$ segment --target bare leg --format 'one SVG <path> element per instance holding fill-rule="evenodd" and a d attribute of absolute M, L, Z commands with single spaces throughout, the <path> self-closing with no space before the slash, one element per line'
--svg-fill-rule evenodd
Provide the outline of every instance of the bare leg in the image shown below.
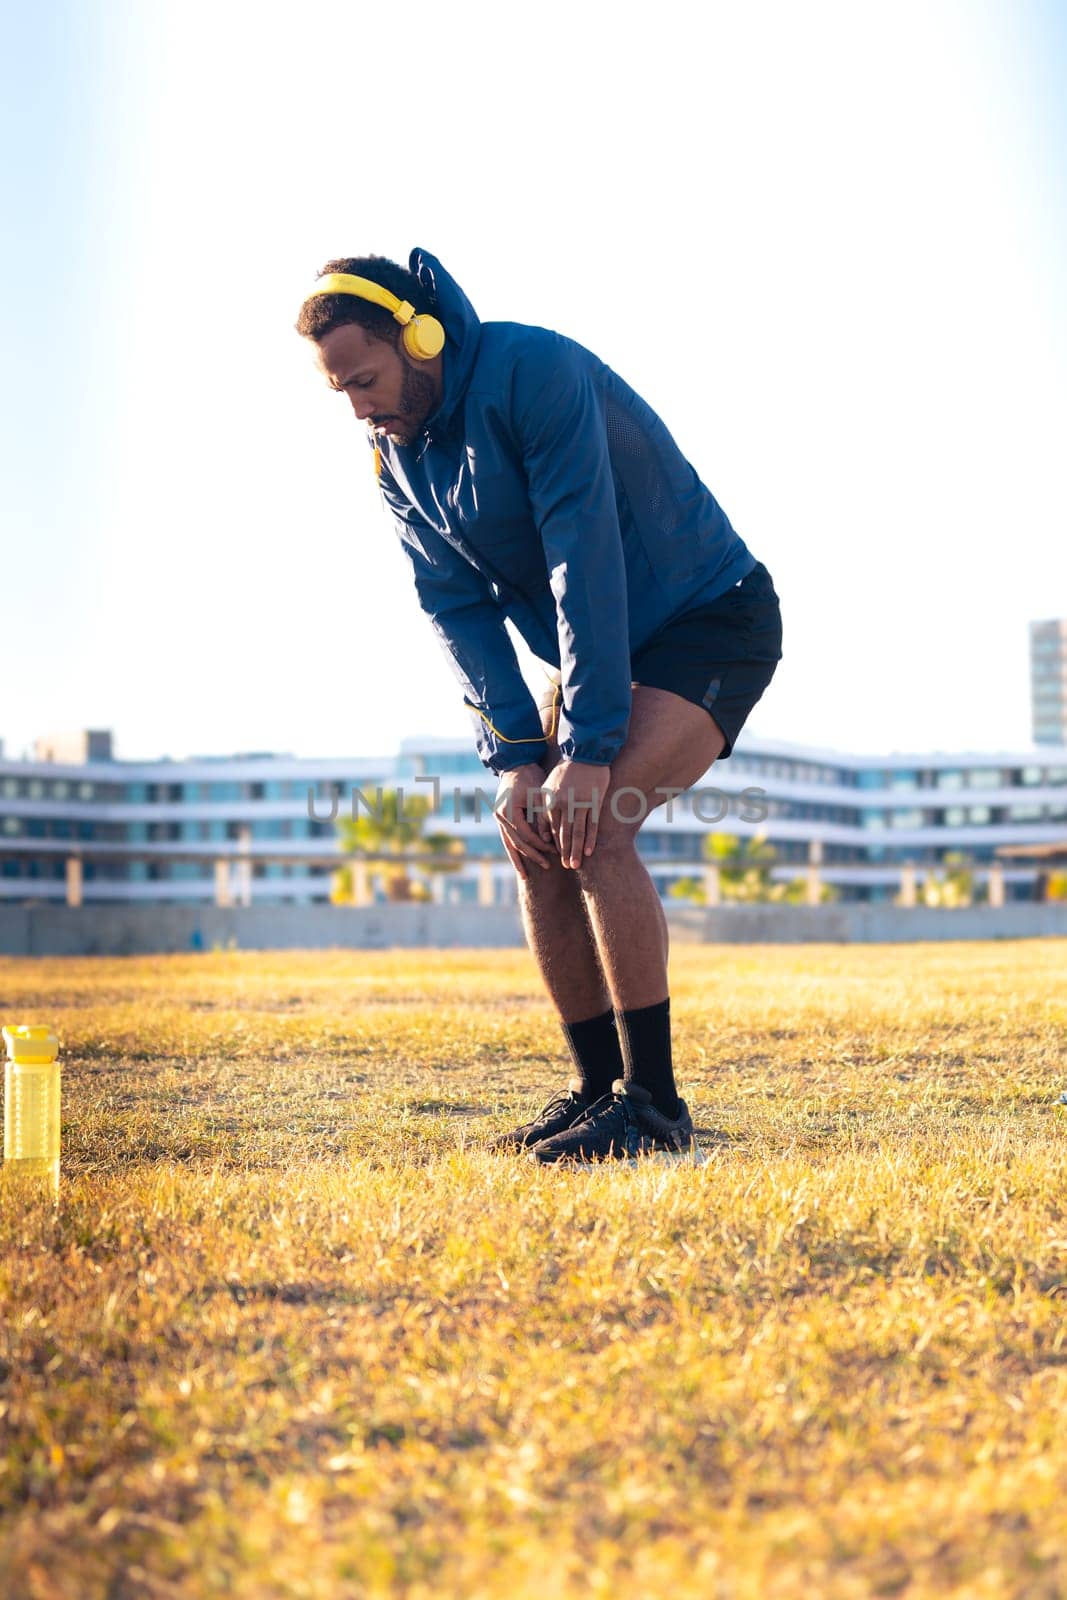
<path fill-rule="evenodd" d="M 632 840 L 603 850 L 599 839 L 592 859 L 600 857 L 592 871 L 584 865 L 578 870 L 585 885 L 584 896 L 615 1010 L 622 1011 L 655 1005 L 668 997 L 668 939 L 662 902 Z"/>
<path fill-rule="evenodd" d="M 636 795 L 625 795 L 618 808 L 625 818 L 637 813 L 634 822 L 618 822 L 611 816 L 610 791 L 603 808 L 595 852 L 575 871 L 563 867 L 555 857 L 548 872 L 537 867 L 517 883 L 526 939 L 562 1021 L 575 1022 L 603 1014 L 610 1007 L 623 1011 L 656 1004 L 667 997 L 668 927 L 662 902 L 635 846 L 641 822 L 666 799 L 655 788 L 685 790 L 705 774 L 725 745 L 724 735 L 706 711 L 667 691 L 635 684 L 629 737 L 612 768 L 611 789 L 636 788 L 645 799 L 641 809 Z M 560 757 L 551 743 L 544 767 L 550 771 Z"/>
<path fill-rule="evenodd" d="M 605 1013 L 612 1004 L 576 874 L 566 869 L 556 857 L 547 871 L 534 867 L 527 879 L 519 879 L 519 900 L 527 943 L 539 967 L 550 996 L 564 1022 L 579 1022 Z"/>
<path fill-rule="evenodd" d="M 654 1005 L 668 997 L 668 931 L 663 906 L 635 845 L 641 823 L 666 797 L 655 789 L 689 789 L 711 766 L 725 745 L 724 735 L 705 710 L 665 690 L 635 684 L 629 737 L 611 771 L 611 789 L 602 810 L 595 850 L 576 871 L 614 1008 L 621 1011 Z M 611 791 L 635 788 L 645 798 L 642 810 L 634 793 L 620 797 L 619 814 L 635 820 L 622 822 L 611 816 Z"/>
<path fill-rule="evenodd" d="M 613 1005 L 576 872 L 565 869 L 555 854 L 547 871 L 534 866 L 526 878 L 517 877 L 519 901 L 526 940 L 562 1022 L 573 1023 L 603 1015 Z M 559 762 L 558 748 L 550 735 L 544 765 L 546 772 Z M 545 733 L 551 735 L 554 714 L 550 703 L 540 707 Z"/>

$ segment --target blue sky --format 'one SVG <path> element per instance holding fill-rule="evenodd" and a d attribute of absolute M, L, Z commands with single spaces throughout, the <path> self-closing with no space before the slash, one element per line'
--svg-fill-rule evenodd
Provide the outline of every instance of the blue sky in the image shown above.
<path fill-rule="evenodd" d="M 546 3 L 526 13 L 485 3 L 404 8 L 419 67 L 405 72 L 379 11 L 324 1 L 313 13 L 201 1 L 113 3 L 4 6 L 0 125 L 5 151 L 3 518 L 9 650 L 0 701 L 0 736 L 16 754 L 40 731 L 110 725 L 126 757 L 256 748 L 334 755 L 392 750 L 403 735 L 469 733 L 455 684 L 418 609 L 353 424 L 316 378 L 290 324 L 307 283 L 326 256 L 372 249 L 401 256 L 415 243 L 439 253 L 484 315 L 553 325 L 597 350 L 656 406 L 776 583 L 783 602 L 786 658 L 750 725 L 762 734 L 853 749 L 1007 749 L 1029 740 L 1026 622 L 1067 611 L 1067 490 L 1060 462 L 1067 421 L 1067 202 L 1065 198 L 1067 7 L 1054 3 L 705 7 L 685 42 L 638 7 Z M 685 307 L 697 307 L 697 347 L 679 329 Z"/>

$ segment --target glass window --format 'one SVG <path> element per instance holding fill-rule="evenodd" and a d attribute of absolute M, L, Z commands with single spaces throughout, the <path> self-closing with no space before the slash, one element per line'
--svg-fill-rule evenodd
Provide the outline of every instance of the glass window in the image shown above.
<path fill-rule="evenodd" d="M 989 823 L 991 819 L 991 810 L 988 806 L 981 805 L 970 807 L 968 813 L 968 819 L 971 824 L 982 824 Z"/>
<path fill-rule="evenodd" d="M 963 779 L 962 774 L 959 770 L 951 769 L 945 769 L 937 772 L 937 787 L 944 789 L 957 789 L 962 787 Z"/>
<path fill-rule="evenodd" d="M 21 819 L 7 815 L 3 820 L 2 826 L 5 833 L 11 835 L 21 834 L 23 825 Z"/>
<path fill-rule="evenodd" d="M 95 793 L 95 787 L 93 783 L 89 782 L 79 782 L 77 790 L 77 795 L 80 800 L 93 800 Z"/>
<path fill-rule="evenodd" d="M 58 780 L 53 783 L 52 790 L 53 798 L 59 800 L 65 799 L 69 796 L 70 790 L 70 786 L 68 782 L 63 780 Z"/>
<path fill-rule="evenodd" d="M 976 788 L 996 788 L 1003 786 L 1004 776 L 1000 770 L 994 769 L 973 769 L 969 775 L 969 786 Z"/>
<path fill-rule="evenodd" d="M 44 785 L 41 779 L 32 779 L 28 781 L 27 790 L 28 798 L 39 799 L 44 796 Z"/>
<path fill-rule="evenodd" d="M 876 770 L 863 770 L 858 773 L 858 787 L 862 789 L 876 789 L 884 787 L 884 772 Z"/>
<path fill-rule="evenodd" d="M 19 781 L 15 778 L 9 777 L 4 779 L 0 785 L 0 791 L 6 798 L 13 798 L 18 796 L 19 792 Z"/>
<path fill-rule="evenodd" d="M 918 776 L 915 771 L 901 770 L 891 770 L 890 775 L 890 788 L 894 790 L 909 790 L 918 787 Z"/>
<path fill-rule="evenodd" d="M 1034 822 L 1042 820 L 1044 813 L 1044 808 L 1039 805 L 1015 805 L 1007 809 L 1008 821 Z"/>
<path fill-rule="evenodd" d="M 860 814 L 862 827 L 870 829 L 883 829 L 886 825 L 885 814 L 882 810 L 863 809 Z"/>
<path fill-rule="evenodd" d="M 923 826 L 923 812 L 918 809 L 904 809 L 891 813 L 891 826 L 898 829 L 909 828 L 919 828 Z"/>
<path fill-rule="evenodd" d="M 128 803 L 145 803 L 147 796 L 147 786 L 143 783 L 131 783 L 125 786 L 125 798 Z"/>
<path fill-rule="evenodd" d="M 1029 766 L 1022 769 L 1021 780 L 1024 785 L 1040 785 L 1043 780 L 1043 772 L 1042 768 L 1034 766 Z"/>
<path fill-rule="evenodd" d="M 964 808 L 960 806 L 954 806 L 945 808 L 944 815 L 944 825 L 952 827 L 962 826 L 965 822 L 966 818 L 966 813 Z"/>
<path fill-rule="evenodd" d="M 422 776 L 439 776 L 468 774 L 485 775 L 486 770 L 476 753 L 472 752 L 449 752 L 431 753 L 415 758 L 415 771 Z"/>

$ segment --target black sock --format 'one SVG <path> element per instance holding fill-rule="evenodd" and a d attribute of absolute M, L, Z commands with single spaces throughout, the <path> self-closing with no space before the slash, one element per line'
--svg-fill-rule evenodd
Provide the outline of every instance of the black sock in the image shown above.
<path fill-rule="evenodd" d="M 618 1032 L 625 1065 L 624 1080 L 635 1083 L 649 1092 L 656 1109 L 669 1118 L 677 1118 L 679 1102 L 673 1073 L 669 1003 L 669 997 L 662 1002 L 646 1007 L 617 1013 Z"/>
<path fill-rule="evenodd" d="M 561 1024 L 582 1083 L 582 1095 L 589 1100 L 596 1100 L 609 1093 L 613 1082 L 623 1076 L 624 1066 L 613 1010 L 601 1015 L 581 1022 Z"/>

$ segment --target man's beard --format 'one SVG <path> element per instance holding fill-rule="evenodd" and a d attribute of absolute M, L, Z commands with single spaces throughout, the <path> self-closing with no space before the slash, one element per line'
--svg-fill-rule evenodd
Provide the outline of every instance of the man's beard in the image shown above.
<path fill-rule="evenodd" d="M 387 421 L 385 428 L 386 434 L 402 444 L 409 444 L 433 409 L 435 394 L 434 384 L 430 375 L 411 366 L 405 365 L 400 400 L 400 413 Z"/>

